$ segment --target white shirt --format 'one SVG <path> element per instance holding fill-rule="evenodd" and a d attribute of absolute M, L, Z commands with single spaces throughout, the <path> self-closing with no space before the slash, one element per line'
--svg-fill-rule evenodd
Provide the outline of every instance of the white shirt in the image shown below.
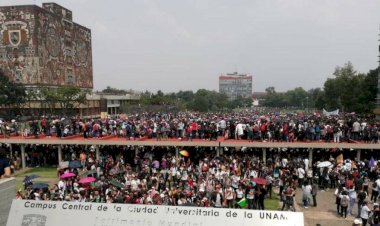
<path fill-rule="evenodd" d="M 307 186 L 302 186 L 303 192 L 303 194 L 307 195 L 311 195 L 312 188 L 311 185 L 305 185 Z"/>
<path fill-rule="evenodd" d="M 305 175 L 305 170 L 302 168 L 298 168 L 298 177 L 299 179 L 303 179 Z"/>
<path fill-rule="evenodd" d="M 361 210 L 360 217 L 364 219 L 368 219 L 368 217 L 370 210 L 367 205 L 364 205 Z"/>
<path fill-rule="evenodd" d="M 240 199 L 244 197 L 243 196 L 244 192 L 242 190 L 238 189 L 236 191 L 236 197 Z"/>
<path fill-rule="evenodd" d="M 305 169 L 305 171 L 307 171 L 309 166 L 309 159 L 304 159 Z"/>
<path fill-rule="evenodd" d="M 380 181 L 380 179 L 378 179 L 374 182 L 376 183 L 376 187 L 372 188 L 374 191 L 379 191 Z"/>
<path fill-rule="evenodd" d="M 350 198 L 351 199 L 356 199 L 357 198 L 357 194 L 355 190 L 354 189 L 350 189 L 348 190 L 349 194 L 348 194 Z"/>

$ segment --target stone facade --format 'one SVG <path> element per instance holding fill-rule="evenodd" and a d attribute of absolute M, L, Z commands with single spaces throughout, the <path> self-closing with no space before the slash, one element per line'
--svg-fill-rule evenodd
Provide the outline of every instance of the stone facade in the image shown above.
<path fill-rule="evenodd" d="M 44 85 L 55 87 L 69 85 L 92 89 L 93 85 L 92 51 L 91 40 L 91 30 L 72 21 L 72 12 L 54 3 L 43 3 L 42 8 L 38 6 L 34 5 L 12 6 L 0 7 L 0 66 L 8 77 L 13 81 L 29 86 Z"/>

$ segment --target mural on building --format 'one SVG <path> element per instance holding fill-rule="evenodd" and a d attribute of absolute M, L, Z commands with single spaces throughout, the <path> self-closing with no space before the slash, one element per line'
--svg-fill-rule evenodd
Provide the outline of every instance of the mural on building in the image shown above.
<path fill-rule="evenodd" d="M 55 86 L 72 85 L 85 88 L 93 88 L 93 78 L 91 36 L 92 31 L 71 21 L 72 15 L 70 11 L 53 3 L 48 4 L 43 4 L 44 9 L 37 6 L 22 6 L 0 7 L 0 66 L 8 77 L 13 81 L 27 85 L 46 85 Z M 58 14 L 53 12 L 61 12 Z"/>

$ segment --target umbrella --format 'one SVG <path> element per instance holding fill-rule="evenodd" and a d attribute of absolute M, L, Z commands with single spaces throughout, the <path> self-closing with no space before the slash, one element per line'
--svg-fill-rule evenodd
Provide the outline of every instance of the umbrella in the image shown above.
<path fill-rule="evenodd" d="M 48 184 L 42 183 L 37 183 L 32 185 L 32 189 L 41 189 L 48 188 Z"/>
<path fill-rule="evenodd" d="M 325 162 L 321 162 L 316 166 L 319 168 L 328 167 L 332 165 L 332 163 L 328 161 L 323 161 Z"/>
<path fill-rule="evenodd" d="M 260 185 L 264 185 L 268 184 L 268 181 L 266 179 L 257 177 L 258 178 L 253 178 L 252 181 L 255 182 L 255 183 Z"/>
<path fill-rule="evenodd" d="M 189 157 L 189 155 L 188 151 L 184 150 L 182 150 L 179 152 L 182 156 Z"/>
<path fill-rule="evenodd" d="M 124 188 L 125 186 L 123 184 L 116 180 L 112 180 L 111 182 L 110 180 L 110 184 L 116 187 L 120 188 Z"/>
<path fill-rule="evenodd" d="M 80 178 L 79 183 L 83 184 L 90 183 L 96 181 L 96 179 L 92 177 L 86 177 L 81 179 Z"/>
<path fill-rule="evenodd" d="M 371 157 L 369 164 L 369 165 L 371 168 L 375 166 L 375 161 L 373 157 Z"/>
<path fill-rule="evenodd" d="M 75 160 L 74 161 L 70 161 L 69 164 L 69 168 L 78 168 L 82 167 L 81 163 L 79 162 L 81 161 Z"/>
<path fill-rule="evenodd" d="M 89 170 L 91 171 L 84 172 L 82 176 L 84 176 L 88 177 L 90 175 L 95 174 L 98 172 L 94 170 Z"/>
<path fill-rule="evenodd" d="M 34 175 L 29 175 L 25 176 L 24 181 L 23 179 L 23 183 L 28 183 L 39 177 L 40 176 L 36 175 L 32 174 Z"/>
<path fill-rule="evenodd" d="M 60 176 L 61 179 L 69 178 L 77 176 L 76 175 L 76 174 L 69 172 L 67 173 L 65 173 Z"/>

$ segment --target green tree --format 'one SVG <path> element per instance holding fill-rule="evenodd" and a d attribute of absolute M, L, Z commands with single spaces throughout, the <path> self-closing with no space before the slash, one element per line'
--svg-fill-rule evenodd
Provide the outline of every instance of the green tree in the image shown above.
<path fill-rule="evenodd" d="M 320 88 L 313 88 L 308 91 L 309 100 L 309 104 L 310 108 L 322 109 L 324 105 L 324 91 Z"/>
<path fill-rule="evenodd" d="M 76 105 L 82 104 L 85 103 L 86 97 L 86 92 L 82 91 L 79 87 L 69 86 L 65 86 L 57 89 L 56 96 L 57 94 L 58 104 L 59 104 L 62 111 L 62 115 L 66 115 L 68 109 L 72 109 Z"/>
<path fill-rule="evenodd" d="M 375 81 L 376 77 L 375 74 L 365 74 L 359 73 L 354 70 L 352 63 L 348 62 L 342 67 L 337 66 L 333 74 L 336 77 L 327 79 L 327 80 L 324 84 L 324 98 L 325 104 L 323 107 L 330 110 L 339 108 L 341 111 L 348 112 L 357 112 L 359 113 L 370 112 L 370 109 L 373 109 L 374 98 L 376 94 L 375 87 L 378 84 Z"/>
<path fill-rule="evenodd" d="M 269 107 L 284 107 L 285 105 L 283 96 L 281 93 L 277 93 L 275 89 L 275 87 L 268 87 L 265 89 L 266 93 L 265 99 L 263 105 Z"/>
<path fill-rule="evenodd" d="M 0 72 L 0 105 L 4 105 L 8 110 L 8 115 L 15 114 L 21 114 L 21 108 L 22 104 L 24 104 L 26 100 L 26 90 L 24 86 L 25 85 L 15 83 L 9 80 L 9 79 L 4 73 L 1 69 Z"/>
<path fill-rule="evenodd" d="M 50 113 L 53 114 L 57 104 L 59 108 L 62 116 L 66 115 L 68 113 L 77 105 L 85 103 L 86 97 L 86 92 L 82 91 L 79 87 L 69 86 L 65 86 L 56 88 L 46 87 L 42 87 L 41 92 L 43 98 L 46 102 L 48 105 L 50 109 Z"/>
<path fill-rule="evenodd" d="M 308 94 L 303 88 L 299 87 L 296 88 L 288 91 L 283 94 L 283 104 L 290 107 L 308 107 L 306 102 L 308 102 Z"/>

